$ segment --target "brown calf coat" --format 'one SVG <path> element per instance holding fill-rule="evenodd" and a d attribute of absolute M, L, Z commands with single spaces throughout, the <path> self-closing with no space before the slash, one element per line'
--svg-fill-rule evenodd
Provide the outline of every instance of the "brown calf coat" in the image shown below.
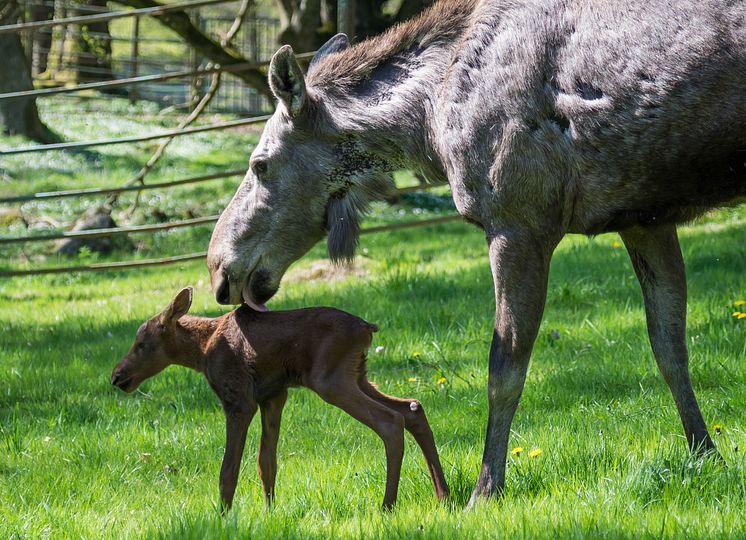
<path fill-rule="evenodd" d="M 134 391 L 142 381 L 156 374 L 171 364 L 180 364 L 202 372 L 221 401 L 226 415 L 226 447 L 220 475 L 220 495 L 226 508 L 232 505 L 248 427 L 258 408 L 261 413 L 262 429 L 258 462 L 267 504 L 272 503 L 277 468 L 276 453 L 282 412 L 289 387 L 303 386 L 311 389 L 326 401 L 340 408 L 375 431 L 384 442 L 387 461 L 387 479 L 383 506 L 389 509 L 396 501 L 404 448 L 404 428 L 411 433 L 424 454 L 437 496 L 440 500 L 449 494 L 432 433 L 421 404 L 416 400 L 395 398 L 381 393 L 366 377 L 366 355 L 377 327 L 357 317 L 333 308 L 311 308 L 288 311 L 258 312 L 244 306 L 215 319 L 186 315 L 192 300 L 191 288 L 182 290 L 165 310 L 142 325 L 131 349 L 112 371 L 112 383 L 128 393 Z"/>

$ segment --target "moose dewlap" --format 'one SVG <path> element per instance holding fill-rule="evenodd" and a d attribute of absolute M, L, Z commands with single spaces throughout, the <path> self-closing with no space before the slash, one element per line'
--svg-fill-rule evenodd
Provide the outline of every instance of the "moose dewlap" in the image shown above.
<path fill-rule="evenodd" d="M 350 314 L 331 308 L 311 308 L 288 311 L 258 312 L 245 305 L 218 318 L 187 316 L 192 300 L 192 288 L 182 289 L 166 309 L 146 322 L 138 329 L 134 344 L 113 370 L 111 383 L 126 392 L 132 392 L 145 380 L 172 364 L 184 365 L 203 373 L 222 403 L 226 418 L 226 447 L 220 475 L 220 495 L 225 508 L 230 508 L 234 495 L 248 427 L 257 410 L 261 411 L 262 427 L 258 463 L 267 504 L 272 503 L 277 468 L 276 453 L 282 412 L 289 387 L 301 386 L 310 388 L 326 401 L 340 408 L 375 431 L 383 439 L 387 463 L 387 476 L 383 506 L 389 509 L 396 501 L 404 448 L 404 428 L 411 433 L 424 454 L 437 497 L 441 499 L 449 494 L 432 433 L 421 404 L 414 399 L 402 399 L 382 394 L 366 377 L 366 358 L 376 326 Z"/>

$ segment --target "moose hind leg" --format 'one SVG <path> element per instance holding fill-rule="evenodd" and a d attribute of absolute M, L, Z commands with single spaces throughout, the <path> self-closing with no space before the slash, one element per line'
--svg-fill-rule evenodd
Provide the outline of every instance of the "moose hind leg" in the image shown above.
<path fill-rule="evenodd" d="M 376 388 L 366 377 L 362 376 L 359 382 L 359 386 L 364 393 L 376 401 L 401 414 L 404 419 L 404 428 L 411 433 L 423 453 L 433 484 L 436 496 L 440 500 L 448 497 L 449 491 L 440 461 L 432 430 L 426 417 L 424 409 L 419 401 L 411 399 L 404 399 L 386 395 Z"/>
<path fill-rule="evenodd" d="M 685 270 L 675 226 L 665 225 L 653 228 L 636 227 L 620 233 L 627 249 L 643 293 L 649 338 L 657 364 L 673 395 L 684 429 L 689 447 L 695 452 L 712 452 L 715 448 L 703 418 L 692 387 L 688 366 L 688 353 L 686 343 L 686 311 L 687 295 Z"/>

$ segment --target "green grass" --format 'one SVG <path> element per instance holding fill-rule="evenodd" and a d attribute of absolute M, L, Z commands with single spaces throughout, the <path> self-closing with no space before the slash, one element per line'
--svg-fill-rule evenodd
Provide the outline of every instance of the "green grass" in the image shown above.
<path fill-rule="evenodd" d="M 746 536 L 746 321 L 733 318 L 734 300 L 746 297 L 746 211 L 722 210 L 681 231 L 690 284 L 689 333 L 693 379 L 708 424 L 723 426 L 714 439 L 728 466 L 690 457 L 671 397 L 655 367 L 645 333 L 640 293 L 624 250 L 615 246 L 616 235 L 566 238 L 553 259 L 547 308 L 509 444 L 526 449 L 509 460 L 506 495 L 469 512 L 462 511 L 478 474 L 486 421 L 486 370 L 494 302 L 484 239 L 476 228 L 460 223 L 362 237 L 358 274 L 331 281 L 315 268 L 325 255 L 322 244 L 297 263 L 270 308 L 277 309 L 332 304 L 381 325 L 373 345 L 385 348 L 369 356 L 369 374 L 386 393 L 419 398 L 428 412 L 454 498 L 449 505 L 436 504 L 421 454 L 408 438 L 397 508 L 390 515 L 379 512 L 386 472 L 382 445 L 373 433 L 306 390 L 293 390 L 282 422 L 276 507 L 265 512 L 255 462 L 260 422 L 251 426 L 234 509 L 225 519 L 217 511 L 217 481 L 224 441 L 223 413 L 202 376 L 175 366 L 145 383 L 137 394 L 128 397 L 109 385 L 110 370 L 128 348 L 139 324 L 164 307 L 181 286 L 195 285 L 194 313 L 216 315 L 225 311 L 212 300 L 204 262 L 141 270 L 0 280 L 0 537 L 5 538 L 216 538 L 325 538 L 348 537 L 405 538 L 533 537 L 612 538 L 733 538 Z M 101 149 L 92 162 L 73 153 L 44 161 L 4 162 L 3 194 L 83 184 L 89 179 L 116 184 L 129 176 L 148 152 L 137 146 Z M 248 149 L 238 153 L 254 136 L 245 133 L 185 141 L 192 151 L 177 148 L 157 177 L 245 165 Z M 177 232 L 149 238 L 137 253 L 115 253 L 101 260 L 203 250 L 210 231 Z M 221 207 L 236 181 L 187 188 L 148 203 L 162 202 L 171 218 L 187 203 Z M 408 199 L 395 208 L 377 207 L 369 224 L 448 210 L 441 200 Z M 28 215 L 51 214 L 61 219 L 75 215 L 78 207 L 48 204 L 23 206 Z M 73 262 L 34 252 L 31 264 L 19 260 L 17 252 L 3 252 L 5 267 Z M 99 118 L 102 131 L 117 127 Z M 536 447 L 543 451 L 536 459 L 526 454 Z M 146 205 L 136 219 L 147 218 Z"/>

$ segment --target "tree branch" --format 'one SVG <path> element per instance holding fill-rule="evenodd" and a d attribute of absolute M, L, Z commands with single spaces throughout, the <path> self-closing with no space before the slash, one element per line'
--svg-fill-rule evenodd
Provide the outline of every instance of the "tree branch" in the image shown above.
<path fill-rule="evenodd" d="M 218 92 L 221 80 L 221 72 L 214 72 L 212 77 L 210 86 L 207 92 L 191 113 L 178 124 L 179 131 L 189 126 L 200 116 Z M 138 183 L 144 186 L 144 178 L 152 169 L 162 157 L 166 149 L 175 138 L 172 136 L 161 143 L 148 161 L 132 179 L 127 182 L 125 186 L 133 185 Z M 243 0 L 230 28 L 220 41 L 220 47 L 229 47 L 233 39 L 240 29 L 244 21 L 247 12 L 253 0 Z M 138 191 L 133 204 L 125 214 L 131 217 L 139 202 L 141 192 Z M 104 205 L 112 208 L 121 193 L 116 193 L 108 198 Z"/>
<path fill-rule="evenodd" d="M 250 62 L 231 46 L 222 47 L 219 43 L 211 38 L 194 25 L 186 13 L 179 11 L 177 12 L 167 12 L 154 18 L 159 22 L 176 33 L 198 52 L 213 62 L 224 66 Z M 268 98 L 274 99 L 267 81 L 266 74 L 255 68 L 230 73 L 243 80 L 249 86 L 255 89 L 262 95 Z M 134 8 L 158 7 L 164 4 L 151 0 L 113 0 L 117 3 Z"/>

